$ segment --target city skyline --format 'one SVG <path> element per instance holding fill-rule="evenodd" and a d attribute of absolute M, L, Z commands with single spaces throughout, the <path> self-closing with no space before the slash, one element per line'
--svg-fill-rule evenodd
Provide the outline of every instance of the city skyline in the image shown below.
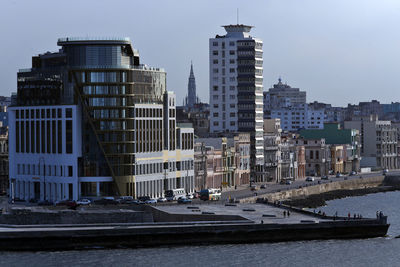
<path fill-rule="evenodd" d="M 253 5 L 246 6 L 239 1 L 213 3 L 205 2 L 188 4 L 175 1 L 160 2 L 156 10 L 150 3 L 132 3 L 118 0 L 116 6 L 126 5 L 123 9 L 112 9 L 111 3 L 90 1 L 79 3 L 80 9 L 76 9 L 75 3 L 64 7 L 63 13 L 55 12 L 50 1 L 44 1 L 32 3 L 27 1 L 6 1 L 0 13 L 2 25 L 14 25 L 0 29 L 1 36 L 6 36 L 0 46 L 3 59 L 0 68 L 3 95 L 9 95 L 16 90 L 15 74 L 18 69 L 30 67 L 29 56 L 46 51 L 57 51 L 53 40 L 63 37 L 76 36 L 125 36 L 131 38 L 141 57 L 150 66 L 163 67 L 167 73 L 167 89 L 177 93 L 177 102 L 181 104 L 187 88 L 187 70 L 192 59 L 196 74 L 197 90 L 201 101 L 208 102 L 209 81 L 208 54 L 208 40 L 218 34 L 223 34 L 224 30 L 219 26 L 237 23 L 237 7 L 239 11 L 239 23 L 256 26 L 251 33 L 264 41 L 264 90 L 270 88 L 277 80 L 280 75 L 285 82 L 308 92 L 309 102 L 319 101 L 341 106 L 362 101 L 377 99 L 383 103 L 400 100 L 400 94 L 395 91 L 400 81 L 396 76 L 396 68 L 400 55 L 396 48 L 400 42 L 400 38 L 392 33 L 395 29 L 391 27 L 399 22 L 400 4 L 390 1 L 382 1 L 378 3 L 371 1 L 338 1 L 327 3 L 311 0 L 298 3 L 284 1 L 273 1 L 266 3 L 256 0 Z M 177 17 L 170 18 L 168 10 L 180 10 Z M 47 16 L 37 16 L 35 10 Z M 86 12 L 90 8 L 92 12 Z"/>

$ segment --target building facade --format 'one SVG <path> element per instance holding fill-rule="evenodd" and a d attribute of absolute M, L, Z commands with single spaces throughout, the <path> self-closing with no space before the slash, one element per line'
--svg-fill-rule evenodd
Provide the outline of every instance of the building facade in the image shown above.
<path fill-rule="evenodd" d="M 263 154 L 263 63 L 262 41 L 250 35 L 251 26 L 238 24 L 223 26 L 228 34 L 221 36 L 217 36 L 209 40 L 210 59 L 210 133 L 237 132 L 245 132 L 251 134 L 251 164 L 252 180 L 257 181 L 264 181 L 263 168 L 264 163 Z"/>
<path fill-rule="evenodd" d="M 196 190 L 200 190 L 206 188 L 221 188 L 237 186 L 238 185 L 249 184 L 250 180 L 250 134 L 240 133 L 232 137 L 228 138 L 224 137 L 220 138 L 200 138 L 196 140 L 195 147 L 195 184 Z"/>
<path fill-rule="evenodd" d="M 176 100 L 174 94 L 166 91 L 166 74 L 162 69 L 152 68 L 140 64 L 138 52 L 134 49 L 128 38 L 60 38 L 57 44 L 62 47 L 58 52 L 41 54 L 32 58 L 32 68 L 20 70 L 18 74 L 18 94 L 14 97 L 10 110 L 10 183 L 11 197 L 27 200 L 58 200 L 115 195 L 146 196 L 156 197 L 163 195 L 164 190 L 184 187 L 190 192 L 194 190 L 193 155 L 194 134 L 192 128 L 178 128 L 176 122 Z"/>
<path fill-rule="evenodd" d="M 397 140 L 397 128 L 389 121 L 383 121 L 379 120 L 377 115 L 369 115 L 371 116 L 354 117 L 353 120 L 344 122 L 344 127 L 347 129 L 356 129 L 360 131 L 361 147 L 361 154 L 362 158 L 360 163 L 361 167 L 367 167 L 389 169 L 397 169 L 398 167 L 397 157 L 398 153 L 397 149 L 398 145 Z"/>
<path fill-rule="evenodd" d="M 268 113 L 269 110 L 278 109 L 286 107 L 297 106 L 306 104 L 306 92 L 302 91 L 298 88 L 293 88 L 287 84 L 283 84 L 281 78 L 279 78 L 278 83 L 273 85 L 269 90 L 263 93 L 264 99 L 264 113 Z"/>
<path fill-rule="evenodd" d="M 325 117 L 323 109 L 315 109 L 311 108 L 306 104 L 302 104 L 297 106 L 275 109 L 270 111 L 270 119 L 279 118 L 281 121 L 281 127 L 283 131 L 297 131 L 301 129 L 323 129 L 323 126 Z"/>
<path fill-rule="evenodd" d="M 9 158 L 8 135 L 8 131 L 7 127 L 0 127 L 0 195 L 6 194 L 8 190 L 9 180 L 8 178 L 9 174 Z"/>

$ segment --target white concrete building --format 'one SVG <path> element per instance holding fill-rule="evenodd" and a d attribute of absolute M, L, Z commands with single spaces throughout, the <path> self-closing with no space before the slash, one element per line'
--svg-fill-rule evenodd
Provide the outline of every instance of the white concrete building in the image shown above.
<path fill-rule="evenodd" d="M 253 26 L 238 24 L 223 26 L 228 34 L 221 36 L 209 39 L 210 80 L 210 133 L 237 132 L 249 132 L 251 135 L 251 158 L 252 180 L 263 181 L 263 83 L 263 54 L 262 50 L 263 42 L 259 39 L 252 37 L 249 32 Z"/>
<path fill-rule="evenodd" d="M 271 110 L 270 116 L 272 119 L 279 118 L 281 122 L 281 127 L 283 131 L 296 131 L 300 129 L 323 129 L 324 117 L 324 109 L 317 110 L 310 108 L 306 103 L 301 105 L 284 108 Z"/>

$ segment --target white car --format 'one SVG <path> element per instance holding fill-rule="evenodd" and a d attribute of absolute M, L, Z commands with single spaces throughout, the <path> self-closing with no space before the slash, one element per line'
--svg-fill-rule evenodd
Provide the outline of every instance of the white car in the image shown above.
<path fill-rule="evenodd" d="M 80 199 L 82 200 L 78 200 L 76 203 L 79 205 L 90 205 L 91 203 L 92 202 L 88 199 Z"/>
<path fill-rule="evenodd" d="M 190 193 L 186 195 L 186 198 L 189 199 L 193 199 L 194 197 L 192 193 Z"/>
<path fill-rule="evenodd" d="M 151 199 L 153 198 L 147 200 L 146 199 L 145 204 L 156 204 L 157 202 L 157 200 L 155 199 Z"/>
<path fill-rule="evenodd" d="M 307 176 L 306 181 L 311 182 L 315 181 L 314 180 L 314 178 L 312 177 L 308 177 Z"/>
<path fill-rule="evenodd" d="M 159 197 L 157 200 L 157 202 L 167 202 L 167 199 L 164 197 Z"/>

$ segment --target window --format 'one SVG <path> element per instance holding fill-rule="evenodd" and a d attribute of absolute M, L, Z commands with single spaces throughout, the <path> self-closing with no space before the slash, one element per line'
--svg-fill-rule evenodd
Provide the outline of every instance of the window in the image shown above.
<path fill-rule="evenodd" d="M 231 112 L 230 115 L 230 117 L 235 117 L 235 113 L 233 112 Z"/>
<path fill-rule="evenodd" d="M 230 104 L 230 108 L 235 108 L 235 104 Z"/>
<path fill-rule="evenodd" d="M 218 42 L 213 42 L 213 46 L 218 46 Z"/>
<path fill-rule="evenodd" d="M 73 175 L 73 166 L 68 166 L 68 177 L 72 177 Z"/>
<path fill-rule="evenodd" d="M 218 126 L 219 124 L 216 120 L 213 124 L 214 126 Z"/>
<path fill-rule="evenodd" d="M 235 60 L 234 59 L 230 59 L 229 63 L 232 64 L 236 63 L 235 62 Z"/>
<path fill-rule="evenodd" d="M 230 95 L 230 99 L 235 99 L 235 95 Z"/>
<path fill-rule="evenodd" d="M 214 108 L 218 108 L 219 107 L 218 104 L 214 104 L 213 106 Z"/>
<path fill-rule="evenodd" d="M 229 46 L 234 46 L 235 43 L 232 41 L 230 41 L 229 44 Z"/>
<path fill-rule="evenodd" d="M 216 50 L 214 50 L 213 53 L 213 55 L 218 55 L 218 51 Z"/>
<path fill-rule="evenodd" d="M 213 64 L 218 64 L 218 60 L 216 59 L 214 59 L 213 62 Z"/>
<path fill-rule="evenodd" d="M 230 124 L 230 126 L 235 126 L 235 122 L 233 121 L 231 121 Z"/>
<path fill-rule="evenodd" d="M 235 69 L 234 68 L 230 68 L 230 73 L 234 73 L 235 71 Z"/>
<path fill-rule="evenodd" d="M 235 51 L 234 50 L 230 50 L 229 53 L 231 55 L 235 55 Z"/>
<path fill-rule="evenodd" d="M 213 113 L 213 117 L 218 117 L 218 113 Z"/>
<path fill-rule="evenodd" d="M 72 118 L 72 109 L 71 108 L 67 108 L 66 111 L 66 118 Z"/>
<path fill-rule="evenodd" d="M 213 95 L 213 100 L 218 100 L 218 95 Z"/>
<path fill-rule="evenodd" d="M 235 90 L 235 86 L 230 86 L 230 90 L 232 91 Z"/>
<path fill-rule="evenodd" d="M 218 73 L 219 72 L 217 68 L 214 68 L 213 71 L 213 73 Z"/>
<path fill-rule="evenodd" d="M 72 147 L 73 147 L 72 128 L 72 122 L 71 120 L 67 120 L 65 124 L 66 130 L 66 153 L 67 153 L 71 154 L 73 149 Z"/>
<path fill-rule="evenodd" d="M 213 90 L 216 91 L 218 91 L 218 86 L 213 86 Z"/>

